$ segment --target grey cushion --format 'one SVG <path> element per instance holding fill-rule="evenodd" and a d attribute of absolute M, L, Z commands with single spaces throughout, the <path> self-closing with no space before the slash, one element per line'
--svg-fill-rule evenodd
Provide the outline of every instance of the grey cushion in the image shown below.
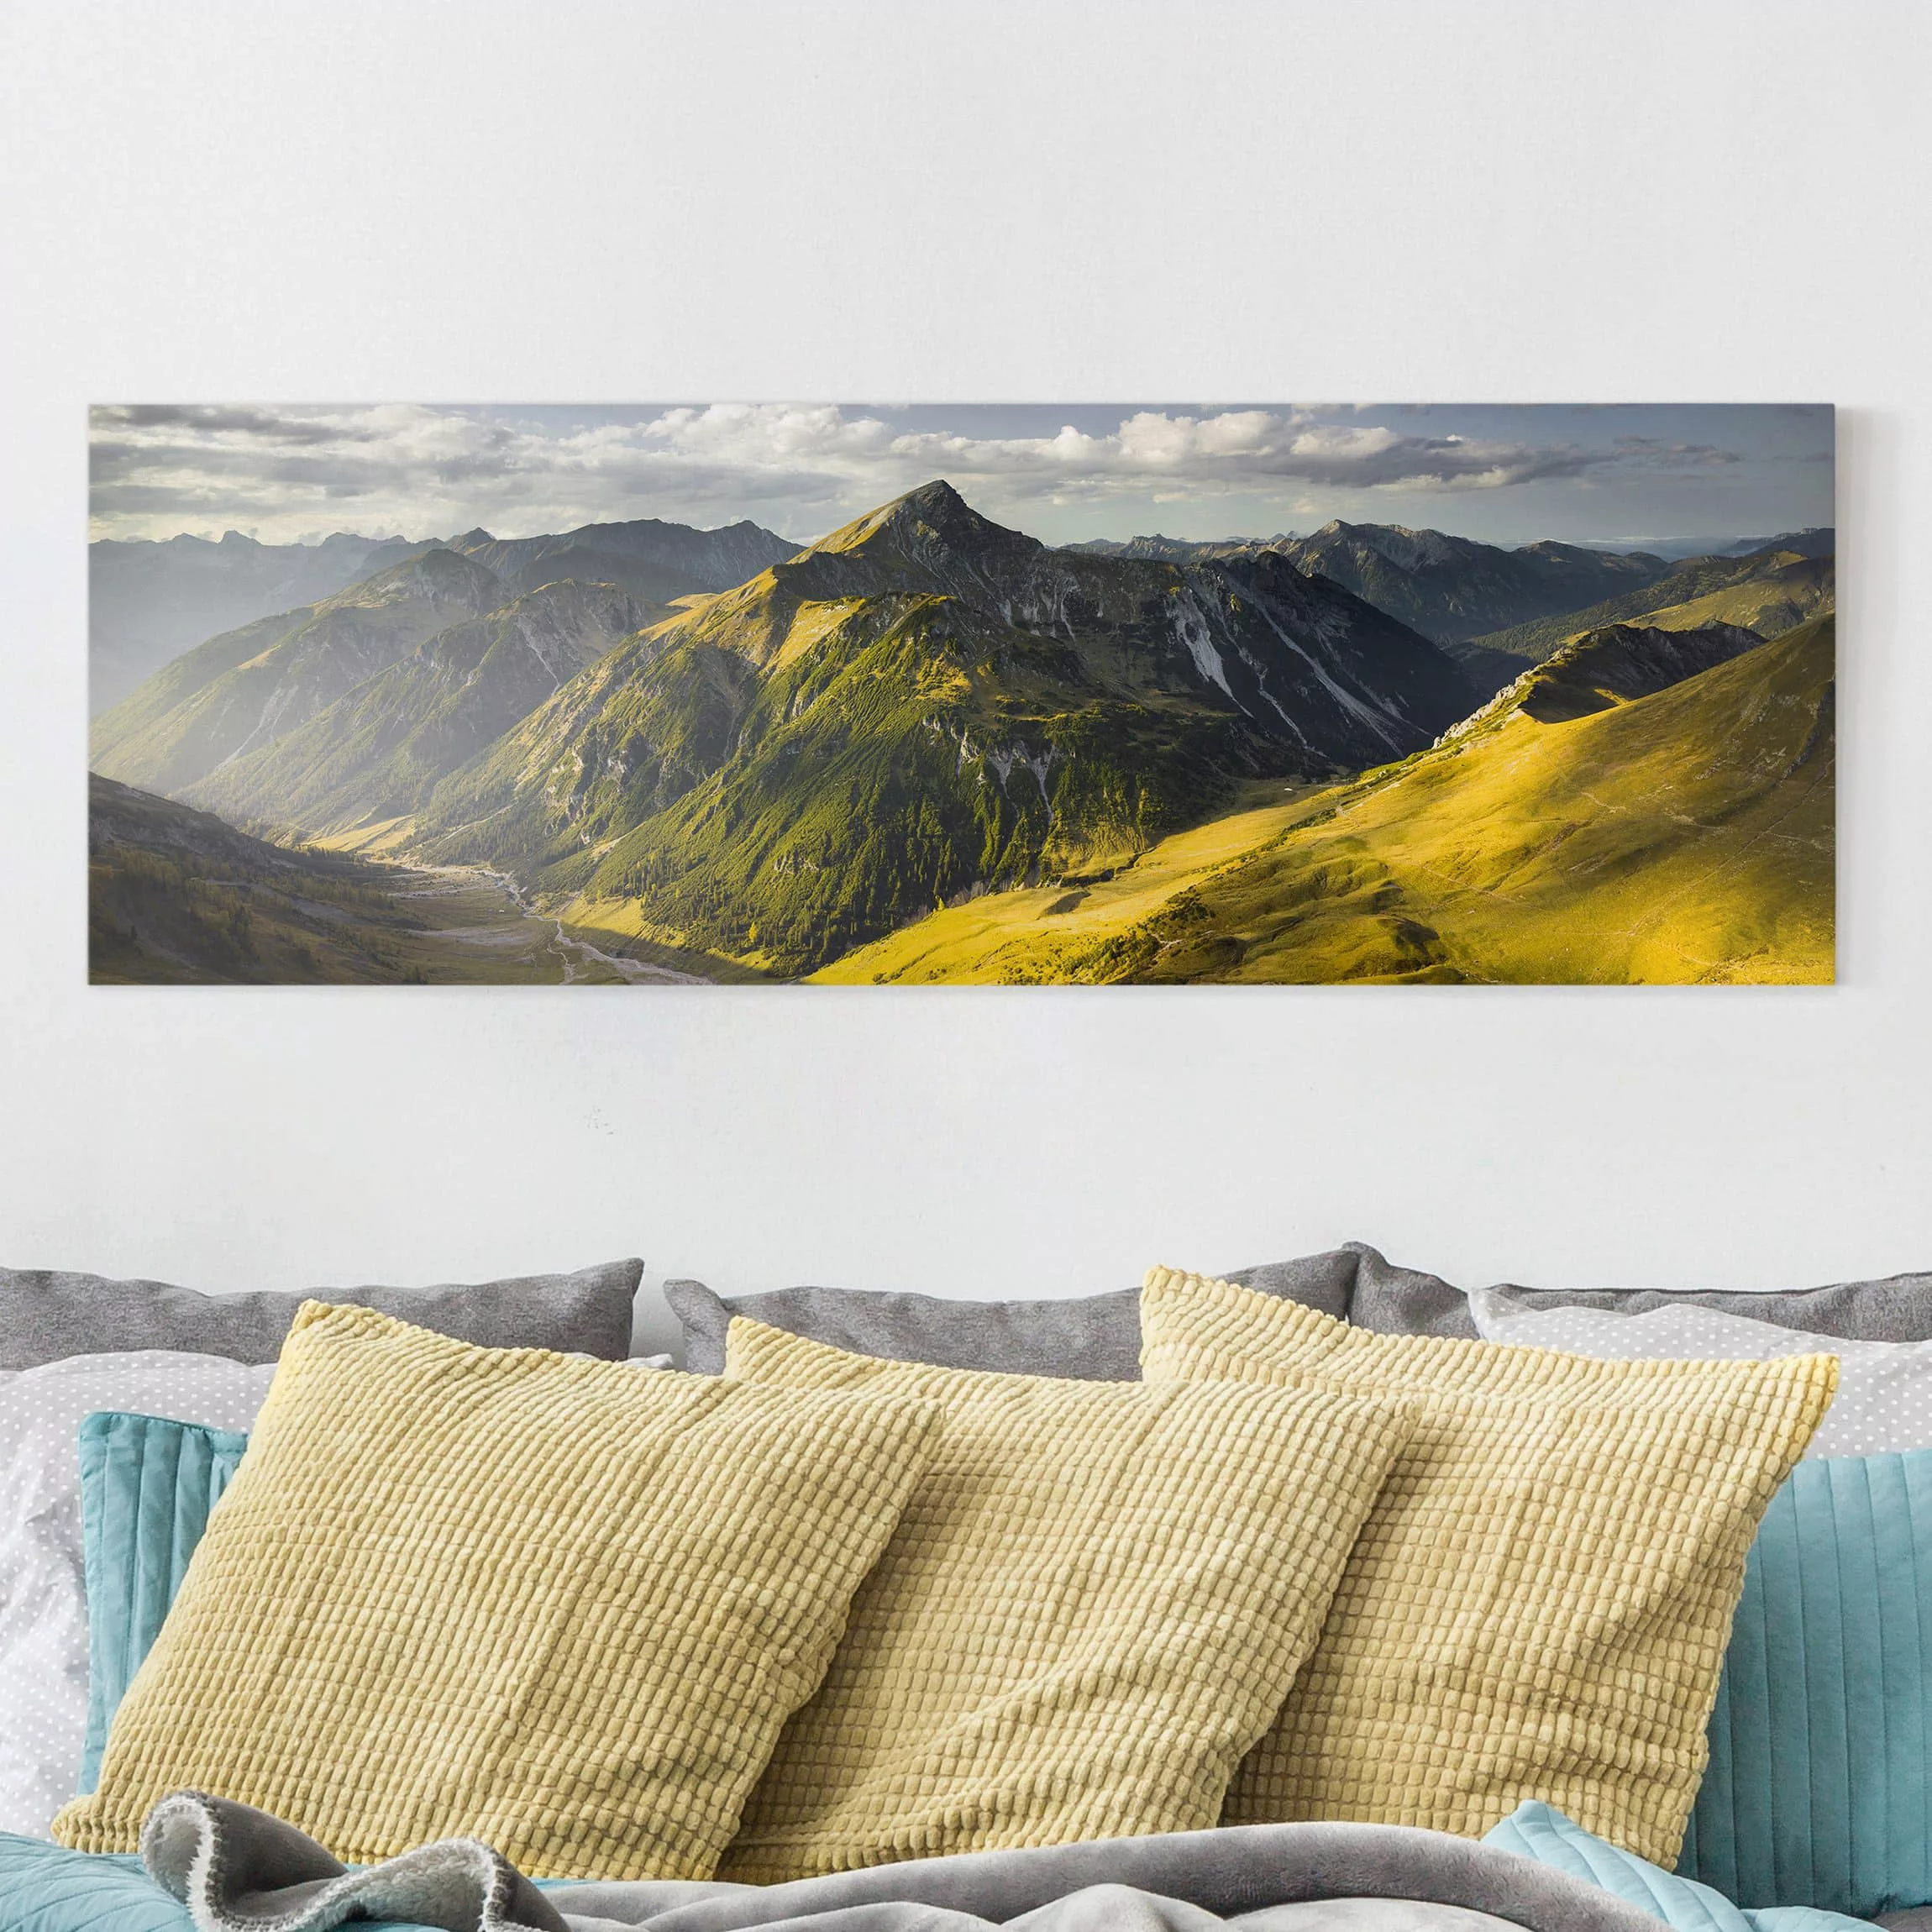
<path fill-rule="evenodd" d="M 986 1302 L 948 1299 L 914 1294 L 806 1286 L 727 1299 L 693 1279 L 667 1282 L 664 1294 L 684 1328 L 685 1367 L 708 1374 L 723 1371 L 727 1330 L 737 1314 L 851 1352 L 892 1360 L 1091 1380 L 1137 1381 L 1140 1376 L 1139 1290 L 1130 1289 L 1087 1297 Z M 1258 1290 L 1308 1303 L 1339 1317 L 1345 1314 L 1357 1264 L 1355 1252 L 1338 1251 L 1238 1270 L 1226 1278 Z"/>
<path fill-rule="evenodd" d="M 1473 1339 L 1478 1336 L 1464 1293 L 1434 1274 L 1394 1265 L 1373 1247 L 1353 1242 L 1344 1245 L 1357 1262 L 1357 1271 L 1346 1316 L 1354 1325 L 1387 1333 L 1444 1335 Z"/>
<path fill-rule="evenodd" d="M 1632 1315 L 1658 1308 L 1697 1305 L 1795 1330 L 1848 1339 L 1901 1342 L 1932 1339 L 1932 1274 L 1921 1273 L 1784 1291 L 1670 1290 L 1538 1290 L 1512 1284 L 1495 1284 L 1530 1309 L 1586 1307 Z M 1477 1336 L 1465 1294 L 1436 1275 L 1393 1265 L 1373 1248 L 1352 1242 L 1347 1247 L 1357 1258 L 1357 1272 L 1347 1314 L 1352 1323 L 1383 1331 Z"/>
<path fill-rule="evenodd" d="M 157 1281 L 113 1279 L 78 1272 L 0 1269 L 0 1370 L 24 1370 L 73 1356 L 150 1350 L 194 1352 L 253 1363 L 273 1362 L 301 1302 L 311 1298 L 369 1306 L 449 1336 L 486 1346 L 544 1347 L 620 1360 L 628 1354 L 633 1300 L 643 1264 L 629 1259 L 572 1273 L 411 1289 L 375 1286 L 292 1291 L 257 1290 L 216 1296 Z"/>

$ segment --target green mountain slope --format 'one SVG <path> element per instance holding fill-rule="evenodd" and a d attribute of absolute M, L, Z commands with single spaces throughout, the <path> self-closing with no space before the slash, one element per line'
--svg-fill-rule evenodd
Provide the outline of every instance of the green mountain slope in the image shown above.
<path fill-rule="evenodd" d="M 494 608 L 502 601 L 501 587 L 488 570 L 447 549 L 433 548 L 307 609 L 268 619 L 210 641 L 169 665 L 96 722 L 91 737 L 91 768 L 126 784 L 163 795 L 178 792 L 231 759 L 279 738 L 449 624 Z"/>
<path fill-rule="evenodd" d="M 1002 900 L 942 912 L 842 959 L 819 976 L 853 981 L 1321 982 L 1354 980 L 1820 982 L 1832 978 L 1834 915 L 1834 625 L 1829 615 L 1652 690 L 1647 683 L 1672 667 L 1734 646 L 1736 638 L 1600 635 L 1427 753 L 1168 843 L 1114 881 L 1000 916 Z M 1137 894 L 1135 874 L 1146 868 L 1154 889 Z"/>
<path fill-rule="evenodd" d="M 1768 551 L 1737 557 L 1693 559 L 1645 587 L 1599 603 L 1483 636 L 1451 649 L 1473 675 L 1499 686 L 1546 657 L 1568 638 L 1604 625 L 1642 622 L 1659 628 L 1683 629 L 1714 623 L 1737 624 L 1767 638 L 1835 608 L 1835 567 L 1832 557 L 1809 558 L 1788 551 Z"/>
<path fill-rule="evenodd" d="M 443 860 L 482 860 L 592 908 L 628 900 L 654 934 L 795 974 L 944 901 L 1032 879 L 1120 865 L 1170 830 L 1210 812 L 1257 774 L 1329 774 L 1418 748 L 1469 708 L 1469 687 L 1439 651 L 1336 585 L 1309 580 L 1275 554 L 1200 566 L 1057 552 L 979 517 L 942 482 L 885 506 L 737 589 L 712 598 L 610 653 L 436 791 L 416 827 L 416 848 Z"/>
<path fill-rule="evenodd" d="M 311 836 L 412 813 L 426 801 L 436 783 L 481 751 L 644 621 L 653 607 L 614 585 L 551 582 L 501 609 L 441 629 L 407 656 L 361 682 L 302 726 L 222 766 L 182 792 L 187 801 L 239 823 L 291 829 Z"/>

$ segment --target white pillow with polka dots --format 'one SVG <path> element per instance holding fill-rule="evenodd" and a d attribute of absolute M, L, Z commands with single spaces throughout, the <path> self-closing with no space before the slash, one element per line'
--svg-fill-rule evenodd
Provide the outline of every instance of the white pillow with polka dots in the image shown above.
<path fill-rule="evenodd" d="M 1483 1339 L 1583 1355 L 1596 1359 L 1766 1360 L 1802 1354 L 1833 1352 L 1840 1359 L 1839 1392 L 1805 1452 L 1807 1457 L 1860 1457 L 1932 1447 L 1932 1341 L 1898 1343 L 1840 1339 L 1694 1305 L 1625 1315 L 1591 1308 L 1533 1308 L 1504 1289 L 1483 1289 L 1469 1294 L 1472 1316 Z"/>
<path fill-rule="evenodd" d="M 96 1410 L 128 1410 L 239 1431 L 250 1428 L 275 1373 L 275 1364 L 245 1365 L 217 1357 L 160 1352 L 75 1357 L 21 1371 L 0 1373 L 0 1831 L 44 1837 L 55 1811 L 75 1793 L 86 1726 L 88 1689 L 88 1641 L 80 1495 L 78 1432 L 82 1418 Z"/>

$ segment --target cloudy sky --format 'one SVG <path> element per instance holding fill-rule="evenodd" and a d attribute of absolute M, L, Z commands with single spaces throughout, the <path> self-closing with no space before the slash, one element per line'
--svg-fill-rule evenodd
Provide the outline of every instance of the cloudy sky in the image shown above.
<path fill-rule="evenodd" d="M 927 479 L 945 475 L 982 512 L 1054 543 L 1156 532 L 1191 538 L 1306 532 L 1332 517 L 1427 526 L 1505 543 L 1545 537 L 1612 542 L 1767 534 L 1833 522 L 1831 411 L 1797 406 L 837 405 L 755 403 L 683 406 L 118 405 L 96 407 L 91 427 L 92 536 L 150 538 L 239 530 L 268 542 L 312 541 L 334 530 L 426 538 L 481 527 L 508 537 L 646 516 L 711 527 L 748 517 L 795 540 L 807 540 Z"/>

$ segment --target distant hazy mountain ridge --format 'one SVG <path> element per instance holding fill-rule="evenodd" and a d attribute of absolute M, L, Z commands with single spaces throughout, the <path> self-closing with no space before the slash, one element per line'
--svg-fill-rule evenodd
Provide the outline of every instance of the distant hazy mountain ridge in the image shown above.
<path fill-rule="evenodd" d="M 691 593 L 724 590 L 795 554 L 799 547 L 747 520 L 711 530 L 648 519 L 617 523 L 589 525 L 562 534 L 515 539 L 500 539 L 479 528 L 449 540 L 449 547 L 490 569 L 512 597 L 563 579 L 617 585 L 646 602 L 664 606 Z"/>
<path fill-rule="evenodd" d="M 165 795 L 180 792 L 233 758 L 280 738 L 444 627 L 497 606 L 502 589 L 491 571 L 451 550 L 433 547 L 314 606 L 214 638 L 167 666 L 93 724 L 91 749 L 92 769 L 130 785 Z"/>
<path fill-rule="evenodd" d="M 219 633 L 322 600 L 428 546 L 422 543 L 337 533 L 314 545 L 269 545 L 232 530 L 217 542 L 183 534 L 161 542 L 104 540 L 89 545 L 90 711 L 96 715 L 111 706 L 169 659 Z"/>
<path fill-rule="evenodd" d="M 1478 638 L 1454 652 L 1475 675 L 1501 684 L 1523 665 L 1541 662 L 1571 637 L 1605 625 L 1645 621 L 1663 629 L 1693 628 L 1713 622 L 1738 623 L 1767 639 L 1835 608 L 1835 561 L 1832 556 L 1807 557 L 1791 550 L 1771 549 L 1728 558 L 1706 556 L 1688 559 L 1646 585 L 1596 604 Z"/>
<path fill-rule="evenodd" d="M 312 833 L 405 815 L 419 808 L 438 781 L 472 758 L 655 612 L 657 606 L 613 585 L 549 582 L 507 606 L 445 627 L 290 732 L 216 769 L 181 794 L 192 802 L 242 823 L 260 823 Z"/>
<path fill-rule="evenodd" d="M 480 528 L 449 540 L 379 538 L 339 532 L 316 544 L 265 544 L 232 530 L 218 542 L 183 534 L 161 542 L 104 540 L 89 545 L 91 712 L 105 712 L 169 661 L 203 642 L 271 617 L 318 604 L 388 567 L 431 548 L 447 548 L 480 562 L 498 577 L 506 599 L 564 577 L 617 584 L 651 603 L 664 606 L 685 595 L 729 587 L 798 548 L 748 521 L 709 531 L 645 518 L 527 538 L 501 539 Z"/>

